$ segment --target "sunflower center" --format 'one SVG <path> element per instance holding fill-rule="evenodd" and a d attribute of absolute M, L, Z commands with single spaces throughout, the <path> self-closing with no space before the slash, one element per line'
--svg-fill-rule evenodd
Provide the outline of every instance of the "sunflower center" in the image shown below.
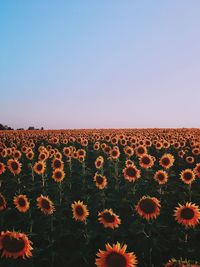
<path fill-rule="evenodd" d="M 115 218 L 115 216 L 110 214 L 110 212 L 105 212 L 102 216 L 105 221 L 109 223 L 110 223 L 114 222 Z"/>
<path fill-rule="evenodd" d="M 83 211 L 82 207 L 81 206 L 77 206 L 76 209 L 76 214 L 77 212 L 78 216 L 82 216 L 84 212 Z"/>
<path fill-rule="evenodd" d="M 5 236 L 2 241 L 3 248 L 8 252 L 12 253 L 16 253 L 22 251 L 25 247 L 25 243 L 21 238 L 17 239 L 16 238 L 12 238 L 9 236 Z"/>
<path fill-rule="evenodd" d="M 26 204 L 26 200 L 25 202 L 24 198 L 20 198 L 19 197 L 18 202 L 21 207 L 24 207 Z"/>
<path fill-rule="evenodd" d="M 41 203 L 43 208 L 46 209 L 50 209 L 50 204 L 48 200 L 44 199 L 42 199 L 42 203 Z"/>
<path fill-rule="evenodd" d="M 37 170 L 40 171 L 42 170 L 42 164 L 38 164 L 37 166 Z"/>
<path fill-rule="evenodd" d="M 102 184 L 103 182 L 103 178 L 102 177 L 98 175 L 96 178 L 96 180 L 98 184 Z"/>
<path fill-rule="evenodd" d="M 137 149 L 139 150 L 137 150 L 139 154 L 143 154 L 144 153 L 144 149 L 141 147 L 139 148 Z"/>
<path fill-rule="evenodd" d="M 143 156 L 142 161 L 144 164 L 149 164 L 150 163 L 150 159 L 148 157 L 144 157 Z"/>
<path fill-rule="evenodd" d="M 164 174 L 160 173 L 159 172 L 157 176 L 158 180 L 163 181 L 165 177 Z"/>
<path fill-rule="evenodd" d="M 187 180 L 191 180 L 192 178 L 192 173 L 188 172 L 185 172 L 184 174 L 184 178 Z"/>
<path fill-rule="evenodd" d="M 55 173 L 56 178 L 59 179 L 63 176 L 62 175 L 60 171 L 59 171 Z"/>
<path fill-rule="evenodd" d="M 59 160 L 55 160 L 54 164 L 55 168 L 60 168 L 61 166 L 61 162 Z"/>
<path fill-rule="evenodd" d="M 17 162 L 13 161 L 11 164 L 11 166 L 13 170 L 17 170 L 18 169 L 18 165 Z"/>
<path fill-rule="evenodd" d="M 156 205 L 154 201 L 150 199 L 146 198 L 148 199 L 145 199 L 141 200 L 140 205 L 140 209 L 147 214 L 153 214 L 151 213 L 155 212 L 156 208 Z"/>
<path fill-rule="evenodd" d="M 162 162 L 164 165 L 169 165 L 170 163 L 170 162 L 169 158 L 164 158 L 163 157 Z"/>
<path fill-rule="evenodd" d="M 111 252 L 106 258 L 106 266 L 111 267 L 125 267 L 126 265 L 126 260 L 124 256 L 116 252 Z"/>
<path fill-rule="evenodd" d="M 189 220 L 193 218 L 194 216 L 194 211 L 190 208 L 184 208 L 181 212 L 181 217 L 184 219 Z"/>
<path fill-rule="evenodd" d="M 129 167 L 128 169 L 127 167 L 126 174 L 131 177 L 135 177 L 136 176 L 136 172 L 135 168 L 131 167 Z"/>

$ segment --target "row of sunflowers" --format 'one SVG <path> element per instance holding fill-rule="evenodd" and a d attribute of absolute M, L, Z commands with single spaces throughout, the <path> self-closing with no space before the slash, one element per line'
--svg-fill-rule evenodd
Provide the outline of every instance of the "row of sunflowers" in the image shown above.
<path fill-rule="evenodd" d="M 200 266 L 200 248 L 199 244 L 200 230 L 200 129 L 138 129 L 86 130 L 43 131 L 0 131 L 0 249 L 2 266 L 70 266 L 124 267 L 143 266 L 141 267 Z"/>

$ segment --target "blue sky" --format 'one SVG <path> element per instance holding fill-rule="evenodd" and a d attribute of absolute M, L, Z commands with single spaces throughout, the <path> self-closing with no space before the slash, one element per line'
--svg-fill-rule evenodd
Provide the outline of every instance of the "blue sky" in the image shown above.
<path fill-rule="evenodd" d="M 162 1 L 158 0 L 100 1 L 28 0 L 1 0 L 0 8 L 0 122 L 16 128 L 32 126 L 50 128 L 87 128 L 162 127 L 200 127 L 200 17 L 200 0 L 177 0 Z"/>

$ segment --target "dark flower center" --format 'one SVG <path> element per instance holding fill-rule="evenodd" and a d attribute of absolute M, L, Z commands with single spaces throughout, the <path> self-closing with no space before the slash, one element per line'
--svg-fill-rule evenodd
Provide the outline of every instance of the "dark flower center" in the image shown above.
<path fill-rule="evenodd" d="M 77 216 L 82 216 L 84 213 L 83 208 L 81 206 L 77 206 L 76 209 L 76 213 L 79 215 Z"/>
<path fill-rule="evenodd" d="M 42 164 L 38 164 L 37 166 L 37 170 L 40 171 L 42 170 L 43 166 Z"/>
<path fill-rule="evenodd" d="M 163 158 L 162 161 L 163 164 L 167 166 L 168 164 L 169 166 L 170 162 L 169 158 Z"/>
<path fill-rule="evenodd" d="M 26 202 L 24 198 L 20 198 L 18 199 L 18 203 L 21 207 L 25 207 L 26 203 Z"/>
<path fill-rule="evenodd" d="M 7 236 L 5 236 L 2 241 L 3 249 L 4 249 L 8 252 L 13 253 L 21 252 L 24 248 L 25 246 L 25 242 L 20 238 L 18 239 Z"/>
<path fill-rule="evenodd" d="M 147 198 L 142 200 L 141 199 L 140 205 L 139 203 L 140 208 L 144 213 L 149 214 L 153 214 L 151 213 L 155 212 L 157 206 L 155 202 L 152 200 Z"/>
<path fill-rule="evenodd" d="M 60 160 L 55 160 L 54 163 L 55 168 L 60 168 L 61 167 L 61 163 Z"/>
<path fill-rule="evenodd" d="M 19 165 L 18 164 L 17 162 L 13 161 L 11 164 L 11 166 L 13 170 L 17 170 Z"/>
<path fill-rule="evenodd" d="M 158 180 L 163 181 L 165 177 L 163 173 L 158 173 L 157 176 Z"/>
<path fill-rule="evenodd" d="M 192 219 L 193 218 L 195 213 L 194 212 L 191 208 L 185 207 L 187 208 L 185 208 L 182 210 L 180 216 L 181 214 L 181 218 L 188 220 Z"/>
<path fill-rule="evenodd" d="M 59 179 L 62 177 L 62 173 L 59 171 L 58 170 L 55 174 L 56 178 Z"/>
<path fill-rule="evenodd" d="M 187 180 L 191 180 L 192 178 L 192 173 L 188 172 L 185 172 L 184 175 L 184 179 Z"/>
<path fill-rule="evenodd" d="M 150 158 L 148 157 L 144 157 L 143 156 L 142 161 L 144 164 L 149 164 L 150 162 Z"/>
<path fill-rule="evenodd" d="M 109 267 L 125 267 L 126 265 L 126 260 L 124 256 L 116 252 L 111 252 L 106 258 L 106 265 Z"/>
<path fill-rule="evenodd" d="M 102 177 L 98 175 L 96 178 L 96 180 L 98 184 L 102 184 L 104 180 L 103 179 Z"/>
<path fill-rule="evenodd" d="M 50 209 L 50 204 L 48 200 L 44 199 L 42 199 L 42 204 L 41 202 L 42 208 L 46 209 Z"/>
<path fill-rule="evenodd" d="M 145 148 L 139 147 L 141 148 L 137 148 L 139 149 L 137 150 L 139 154 L 143 154 L 145 152 L 144 149 Z"/>
<path fill-rule="evenodd" d="M 131 177 L 135 177 L 137 173 L 135 169 L 136 168 L 130 167 L 129 166 L 126 170 L 126 174 Z"/>
<path fill-rule="evenodd" d="M 109 223 L 111 223 L 115 221 L 115 216 L 110 214 L 110 212 L 105 212 L 102 216 L 105 221 Z"/>

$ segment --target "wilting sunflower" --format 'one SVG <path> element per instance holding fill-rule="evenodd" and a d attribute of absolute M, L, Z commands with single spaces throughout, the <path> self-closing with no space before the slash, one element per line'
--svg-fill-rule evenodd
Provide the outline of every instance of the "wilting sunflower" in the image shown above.
<path fill-rule="evenodd" d="M 199 206 L 196 205 L 191 203 L 192 202 L 188 202 L 184 205 L 179 204 L 179 206 L 175 208 L 174 214 L 175 218 L 176 221 L 180 224 L 184 225 L 186 228 L 191 227 L 196 227 L 199 222 L 200 217 L 200 213 Z"/>
<path fill-rule="evenodd" d="M 0 192 L 0 211 L 2 211 L 6 208 L 7 204 L 7 202 L 2 194 Z"/>
<path fill-rule="evenodd" d="M 112 246 L 110 244 L 106 244 L 106 251 L 98 250 L 100 251 L 96 254 L 97 256 L 95 263 L 97 267 L 133 267 L 137 266 L 138 261 L 136 256 L 133 252 L 129 253 L 126 252 L 127 246 L 126 244 L 125 244 L 121 246 L 119 242 L 118 242 Z"/>
<path fill-rule="evenodd" d="M 169 154 L 164 154 L 161 158 L 159 162 L 162 167 L 166 169 L 168 169 L 172 166 L 173 166 L 174 161 L 174 157 L 173 155 L 168 153 Z"/>
<path fill-rule="evenodd" d="M 21 162 L 20 164 L 18 160 L 10 159 L 9 159 L 7 163 L 8 167 L 8 168 L 12 174 L 13 173 L 15 175 L 20 173 L 21 171 Z"/>
<path fill-rule="evenodd" d="M 161 208 L 160 202 L 157 198 L 153 197 L 143 196 L 138 203 L 135 208 L 136 208 L 137 213 L 142 217 L 149 221 L 151 219 L 155 219 L 160 213 L 160 206 Z"/>
<path fill-rule="evenodd" d="M 24 213 L 29 209 L 30 205 L 30 204 L 27 197 L 25 196 L 27 195 L 17 195 L 19 196 L 15 196 L 13 200 L 14 205 L 15 205 L 18 210 L 19 211 Z"/>
<path fill-rule="evenodd" d="M 139 160 L 139 163 L 142 168 L 148 169 L 150 168 L 154 165 L 154 161 L 151 155 L 145 154 L 141 156 Z"/>
<path fill-rule="evenodd" d="M 41 195 L 41 196 L 37 198 L 37 206 L 45 215 L 49 215 L 54 214 L 52 213 L 56 210 L 55 209 L 53 202 L 48 198 L 50 197 L 46 196 Z"/>
<path fill-rule="evenodd" d="M 40 174 L 40 175 L 44 173 L 46 168 L 46 165 L 44 161 L 39 161 L 34 164 L 33 169 L 36 174 Z"/>
<path fill-rule="evenodd" d="M 77 201 L 79 202 L 73 201 L 75 202 L 71 205 L 73 214 L 73 218 L 78 221 L 84 221 L 82 222 L 86 221 L 87 218 L 89 214 L 89 212 L 86 205 L 84 205 L 82 201 Z"/>
<path fill-rule="evenodd" d="M 0 175 L 5 172 L 6 168 L 4 163 L 0 162 Z"/>
<path fill-rule="evenodd" d="M 53 172 L 52 178 L 57 182 L 61 182 L 64 178 L 65 176 L 65 172 L 61 169 L 55 169 Z"/>
<path fill-rule="evenodd" d="M 97 188 L 102 189 L 104 189 L 105 188 L 107 184 L 107 180 L 106 176 L 104 176 L 98 173 L 95 173 L 95 175 L 93 179 L 95 183 Z"/>
<path fill-rule="evenodd" d="M 186 169 L 182 171 L 180 175 L 180 178 L 184 183 L 189 185 L 190 184 L 195 180 L 195 173 L 190 169 Z"/>
<path fill-rule="evenodd" d="M 137 167 L 134 164 L 126 166 L 123 170 L 124 178 L 130 182 L 134 182 L 136 180 L 140 178 L 140 171 L 141 170 L 137 169 Z"/>
<path fill-rule="evenodd" d="M 32 243 L 28 238 L 26 234 L 22 233 L 6 231 L 7 232 L 1 232 L 0 239 L 0 250 L 2 250 L 2 257 L 10 258 L 14 258 L 15 259 L 21 257 L 24 259 L 28 258 L 32 256 L 31 250 L 33 249 L 31 246 Z"/>
<path fill-rule="evenodd" d="M 200 177 L 200 163 L 197 163 L 194 169 L 194 172 L 199 179 Z"/>
<path fill-rule="evenodd" d="M 100 223 L 104 225 L 105 228 L 111 228 L 113 229 L 119 227 L 119 226 L 121 223 L 121 221 L 118 215 L 115 214 L 112 210 L 113 209 L 105 209 L 105 210 L 99 213 L 98 216 L 99 218 L 98 219 Z"/>
<path fill-rule="evenodd" d="M 168 179 L 168 175 L 166 171 L 162 170 L 158 170 L 154 175 L 154 177 L 155 181 L 156 181 L 161 185 L 167 183 Z"/>

